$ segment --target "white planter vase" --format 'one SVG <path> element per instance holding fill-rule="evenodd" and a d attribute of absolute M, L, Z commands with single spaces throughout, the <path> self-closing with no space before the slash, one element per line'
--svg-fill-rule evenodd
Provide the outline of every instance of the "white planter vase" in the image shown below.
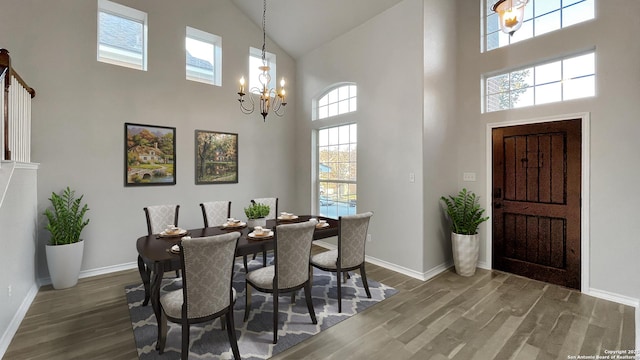
<path fill-rule="evenodd" d="M 473 276 L 475 273 L 477 265 L 479 249 L 479 234 L 471 235 L 464 235 L 453 233 L 451 235 L 454 262 L 455 268 L 457 273 L 462 276 Z"/>
<path fill-rule="evenodd" d="M 253 228 L 257 226 L 266 227 L 266 218 L 262 217 L 264 218 L 250 219 L 248 219 L 247 224 L 247 225 L 249 228 Z"/>
<path fill-rule="evenodd" d="M 46 245 L 46 255 L 49 272 L 52 284 L 55 289 L 63 289 L 75 286 L 77 284 L 83 257 L 84 242 L 82 240 L 76 243 L 61 245 Z"/>

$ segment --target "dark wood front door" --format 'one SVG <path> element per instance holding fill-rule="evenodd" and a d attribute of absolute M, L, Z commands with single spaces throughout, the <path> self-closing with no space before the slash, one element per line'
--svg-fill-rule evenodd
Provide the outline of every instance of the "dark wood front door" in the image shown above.
<path fill-rule="evenodd" d="M 569 120 L 496 128 L 492 131 L 493 159 L 493 231 L 492 248 L 493 268 L 559 285 L 580 289 L 581 271 L 581 210 L 581 119 Z"/>

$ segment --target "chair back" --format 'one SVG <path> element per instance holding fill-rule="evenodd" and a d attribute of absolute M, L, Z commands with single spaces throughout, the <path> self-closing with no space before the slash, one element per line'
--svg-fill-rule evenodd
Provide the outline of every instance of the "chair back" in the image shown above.
<path fill-rule="evenodd" d="M 342 268 L 354 267 L 364 262 L 365 256 L 365 245 L 369 222 L 373 212 L 367 212 L 361 214 L 342 216 L 340 218 L 339 225 L 338 248 L 338 258 L 341 259 L 340 264 Z"/>
<path fill-rule="evenodd" d="M 252 203 L 259 203 L 270 206 L 270 211 L 268 215 L 267 214 L 266 219 L 274 219 L 277 217 L 278 211 L 278 198 L 256 198 L 251 200 Z"/>
<path fill-rule="evenodd" d="M 223 225 L 230 216 L 231 201 L 215 201 L 211 202 L 200 203 L 200 208 L 201 206 L 204 222 L 204 227 L 213 227 Z"/>
<path fill-rule="evenodd" d="M 301 285 L 309 279 L 309 263 L 314 230 L 317 220 L 311 220 L 306 222 L 282 225 L 276 227 L 277 240 L 274 243 L 274 251 L 275 255 L 274 262 L 275 269 L 274 286 L 280 289 L 285 289 Z"/>
<path fill-rule="evenodd" d="M 144 210 L 146 217 L 148 232 L 149 235 L 154 234 L 158 234 L 168 227 L 167 226 L 172 224 L 178 227 L 178 221 L 179 205 L 156 205 L 154 206 L 149 206 L 144 208 Z"/>
<path fill-rule="evenodd" d="M 237 241 L 240 236 L 240 232 L 231 232 L 225 234 L 199 238 L 183 239 L 180 246 L 180 250 L 183 273 L 183 317 L 185 313 L 185 305 L 187 318 L 191 319 L 203 317 L 214 314 L 228 306 L 233 302 L 232 285 L 233 271 Z"/>

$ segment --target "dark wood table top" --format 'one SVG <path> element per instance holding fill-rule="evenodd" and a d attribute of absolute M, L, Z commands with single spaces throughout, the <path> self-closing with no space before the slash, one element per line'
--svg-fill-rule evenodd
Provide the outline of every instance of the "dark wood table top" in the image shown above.
<path fill-rule="evenodd" d="M 190 236 L 193 238 L 217 235 L 235 231 L 241 232 L 241 236 L 238 240 L 236 255 L 240 256 L 257 253 L 266 250 L 273 249 L 273 242 L 275 237 L 257 240 L 250 239 L 247 235 L 253 230 L 246 226 L 238 229 L 232 228 L 224 228 L 219 226 L 206 228 L 190 229 L 185 235 L 173 237 L 161 237 L 157 234 L 142 236 L 137 239 L 136 247 L 138 252 L 144 259 L 156 262 L 161 262 L 165 264 L 165 270 L 172 270 L 176 261 L 179 262 L 179 255 L 170 252 L 171 247 L 181 241 L 181 236 Z M 338 227 L 339 221 L 335 219 L 321 216 L 301 215 L 296 220 L 267 220 L 267 228 L 274 230 L 277 225 L 281 225 L 307 221 L 311 218 L 326 220 L 329 226 L 321 229 L 316 228 L 314 232 L 314 240 L 326 238 L 338 235 Z"/>

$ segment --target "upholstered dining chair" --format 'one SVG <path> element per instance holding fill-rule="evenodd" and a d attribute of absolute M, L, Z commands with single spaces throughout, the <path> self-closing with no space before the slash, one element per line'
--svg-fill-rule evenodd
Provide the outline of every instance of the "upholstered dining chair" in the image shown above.
<path fill-rule="evenodd" d="M 264 205 L 268 205 L 270 208 L 269 214 L 266 217 L 266 219 L 273 219 L 277 218 L 278 214 L 278 198 L 271 197 L 273 198 L 256 198 L 251 200 L 251 203 L 254 204 L 259 203 Z M 263 266 L 266 266 L 267 251 L 263 251 Z M 245 269 L 247 269 L 247 265 L 246 256 L 244 257 Z M 256 259 L 256 254 L 254 252 L 253 259 Z"/>
<path fill-rule="evenodd" d="M 179 205 L 156 205 L 152 206 L 144 207 L 148 232 L 148 235 L 158 234 L 168 227 L 168 225 L 173 225 L 178 226 Z M 150 297 L 150 280 L 153 268 L 153 264 L 147 262 L 138 254 L 138 267 L 144 287 L 145 293 L 145 298 L 143 304 L 144 307 L 148 304 Z M 179 276 L 179 272 L 176 269 L 176 276 Z"/>
<path fill-rule="evenodd" d="M 198 238 L 191 238 L 183 239 L 180 244 L 180 259 L 183 271 L 182 282 L 182 289 L 171 291 L 161 296 L 160 303 L 162 309 L 158 332 L 158 348 L 161 355 L 165 349 L 167 333 L 167 321 L 181 324 L 182 334 L 181 359 L 188 359 L 189 349 L 189 329 L 191 324 L 200 323 L 224 317 L 226 321 L 226 327 L 234 359 L 240 359 L 234 323 L 233 310 L 236 298 L 236 292 L 232 285 L 233 272 L 236 248 L 240 232 L 232 232 L 220 235 Z"/>
<path fill-rule="evenodd" d="M 325 271 L 336 273 L 337 283 L 338 311 L 342 313 L 342 302 L 341 285 L 342 279 L 348 277 L 348 271 L 359 269 L 368 299 L 372 297 L 369 288 L 365 270 L 365 245 L 369 222 L 374 212 L 368 212 L 360 214 L 339 217 L 338 242 L 338 249 L 327 251 L 312 256 L 310 261 L 311 265 Z"/>
<path fill-rule="evenodd" d="M 201 206 L 204 222 L 204 227 L 211 227 L 223 225 L 227 220 L 230 216 L 231 206 L 231 201 L 215 201 L 211 202 L 200 203 L 200 208 Z"/>
<path fill-rule="evenodd" d="M 274 241 L 274 264 L 267 267 L 260 268 L 250 272 L 246 276 L 246 298 L 244 321 L 248 321 L 251 304 L 251 288 L 264 292 L 273 294 L 273 343 L 277 344 L 278 332 L 278 307 L 280 294 L 291 292 L 304 288 L 307 307 L 313 324 L 317 324 L 317 321 L 311 298 L 310 266 L 309 261 L 314 230 L 316 223 L 315 219 L 305 222 L 276 226 L 276 241 Z"/>

